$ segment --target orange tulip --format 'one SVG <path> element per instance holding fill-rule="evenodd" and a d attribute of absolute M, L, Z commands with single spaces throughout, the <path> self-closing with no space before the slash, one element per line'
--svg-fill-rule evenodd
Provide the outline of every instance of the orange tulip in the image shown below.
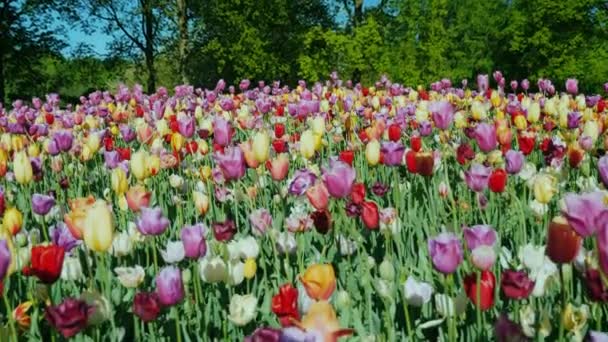
<path fill-rule="evenodd" d="M 334 309 L 327 301 L 319 301 L 311 304 L 307 313 L 302 318 L 301 322 L 295 322 L 295 325 L 301 329 L 308 332 L 315 332 L 322 337 L 322 341 L 329 342 L 335 342 L 341 337 L 351 335 L 354 331 L 351 329 L 343 329 L 341 328 Z"/>
<path fill-rule="evenodd" d="M 88 209 L 95 203 L 95 199 L 92 195 L 87 196 L 89 197 L 77 198 L 73 200 L 68 200 L 68 203 L 71 210 L 70 212 L 64 215 L 64 221 L 68 228 L 72 234 L 76 239 L 81 239 L 84 231 L 84 223 Z"/>
<path fill-rule="evenodd" d="M 309 297 L 316 300 L 326 300 L 330 298 L 336 287 L 336 279 L 334 270 L 331 264 L 315 264 L 308 267 L 304 273 L 300 278 Z"/>
<path fill-rule="evenodd" d="M 270 172 L 272 179 L 276 181 L 280 181 L 284 179 L 287 175 L 289 170 L 289 159 L 287 155 L 283 153 L 279 155 L 279 156 L 272 160 L 268 160 L 266 163 L 266 167 Z"/>
<path fill-rule="evenodd" d="M 31 317 L 27 313 L 33 304 L 32 301 L 27 301 L 18 305 L 14 310 L 12 314 L 13 318 L 16 322 L 20 329 L 24 330 L 28 330 L 30 326 L 31 322 Z"/>
<path fill-rule="evenodd" d="M 239 145 L 241 149 L 243 152 L 247 166 L 254 169 L 258 167 L 259 163 L 254 154 L 252 142 L 249 140 Z"/>
<path fill-rule="evenodd" d="M 311 187 L 306 191 L 306 195 L 310 202 L 313 207 L 318 210 L 323 210 L 327 208 L 329 200 L 329 193 L 326 187 L 323 182 L 320 182 L 315 185 Z"/>
<path fill-rule="evenodd" d="M 150 202 L 151 193 L 147 191 L 142 185 L 137 185 L 132 187 L 126 192 L 126 196 L 127 204 L 130 209 L 135 212 L 139 211 L 141 207 L 148 207 Z"/>

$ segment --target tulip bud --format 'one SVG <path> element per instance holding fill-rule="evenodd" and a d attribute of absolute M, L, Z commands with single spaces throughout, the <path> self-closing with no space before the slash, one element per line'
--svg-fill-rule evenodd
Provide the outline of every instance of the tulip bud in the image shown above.
<path fill-rule="evenodd" d="M 141 150 L 134 153 L 131 157 L 130 163 L 131 171 L 137 180 L 141 181 L 149 176 L 149 171 L 147 166 L 147 162 L 148 156 L 147 152 Z"/>
<path fill-rule="evenodd" d="M 97 200 L 87 211 L 85 220 L 84 221 L 84 231 L 83 238 L 87 247 L 92 250 L 98 252 L 104 252 L 110 248 L 112 244 L 114 227 L 112 214 L 104 200 Z"/>
<path fill-rule="evenodd" d="M 369 165 L 374 166 L 378 164 L 380 159 L 380 147 L 381 149 L 380 143 L 376 140 L 375 139 L 371 141 L 366 145 L 365 155 Z"/>
<path fill-rule="evenodd" d="M 5 232 L 9 233 L 14 236 L 21 230 L 23 223 L 23 217 L 20 211 L 17 208 L 13 207 L 8 209 L 4 212 L 2 226 Z"/>
<path fill-rule="evenodd" d="M 121 195 L 125 193 L 128 189 L 128 183 L 125 171 L 122 168 L 118 167 L 112 170 L 111 179 L 112 190 L 118 195 Z"/>
<path fill-rule="evenodd" d="M 26 184 L 30 182 L 33 178 L 33 171 L 31 163 L 25 151 L 21 151 L 16 153 L 15 153 L 13 161 L 13 170 L 15 177 L 16 181 L 21 184 Z"/>
<path fill-rule="evenodd" d="M 306 130 L 301 134 L 299 145 L 300 143 L 300 152 L 303 157 L 307 159 L 309 159 L 313 157 L 315 153 L 315 138 L 314 133 L 310 130 Z"/>
<path fill-rule="evenodd" d="M 582 242 L 581 238 L 571 227 L 563 216 L 557 216 L 549 223 L 548 230 L 547 245 L 546 249 L 548 257 L 555 263 L 569 263 L 575 259 L 580 249 Z"/>
<path fill-rule="evenodd" d="M 392 263 L 389 259 L 384 259 L 380 265 L 379 264 L 379 269 L 380 277 L 385 280 L 389 281 L 393 281 L 395 277 L 395 271 L 394 267 Z"/>
<path fill-rule="evenodd" d="M 255 158 L 259 163 L 263 163 L 267 160 L 269 156 L 270 146 L 270 139 L 267 133 L 263 132 L 257 132 L 253 139 L 253 153 Z"/>

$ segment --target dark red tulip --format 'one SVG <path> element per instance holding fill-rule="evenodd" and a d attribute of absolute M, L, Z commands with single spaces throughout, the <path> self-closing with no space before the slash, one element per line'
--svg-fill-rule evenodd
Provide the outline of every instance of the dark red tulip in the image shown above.
<path fill-rule="evenodd" d="M 368 229 L 374 230 L 379 228 L 379 213 L 377 203 L 369 201 L 364 201 L 361 205 L 361 217 L 363 222 Z"/>
<path fill-rule="evenodd" d="M 292 284 L 288 283 L 280 287 L 279 293 L 272 297 L 271 311 L 277 315 L 283 327 L 292 326 L 295 321 L 299 321 L 300 317 L 298 310 L 298 290 Z"/>
<path fill-rule="evenodd" d="M 416 154 L 416 172 L 424 176 L 430 176 L 433 174 L 434 160 L 432 153 L 428 152 L 420 152 Z"/>
<path fill-rule="evenodd" d="M 556 216 L 550 223 L 548 227 L 548 232 L 546 252 L 549 258 L 556 263 L 569 263 L 575 259 L 580 249 L 582 242 L 581 237 L 574 231 L 565 218 L 561 216 Z"/>
<path fill-rule="evenodd" d="M 365 185 L 362 183 L 355 183 L 352 188 L 351 196 L 352 202 L 356 204 L 360 204 L 365 200 L 365 196 L 366 192 Z"/>
<path fill-rule="evenodd" d="M 318 232 L 322 234 L 326 234 L 330 230 L 331 226 L 331 217 L 330 213 L 326 210 L 318 210 L 311 213 L 311 218 L 313 222 L 315 228 Z"/>
<path fill-rule="evenodd" d="M 570 148 L 568 152 L 568 158 L 569 164 L 571 168 L 578 168 L 580 165 L 584 157 L 584 152 L 582 149 L 576 148 Z"/>
<path fill-rule="evenodd" d="M 502 193 L 505 189 L 508 177 L 507 172 L 503 169 L 495 169 L 491 174 L 488 181 L 488 186 L 492 192 L 498 193 Z"/>
<path fill-rule="evenodd" d="M 481 272 L 481 275 L 479 285 L 479 301 L 478 301 L 477 278 L 477 274 L 473 273 L 466 276 L 464 280 L 464 285 L 465 291 L 468 297 L 473 303 L 476 306 L 483 310 L 488 310 L 493 306 L 494 300 L 494 291 L 496 284 L 496 280 L 494 275 L 491 271 L 485 270 Z"/>
<path fill-rule="evenodd" d="M 587 292 L 588 297 L 595 302 L 608 302 L 608 286 L 605 285 L 602 280 L 600 271 L 596 269 L 587 269 L 585 273 L 585 285 Z"/>
<path fill-rule="evenodd" d="M 341 151 L 339 154 L 339 159 L 344 162 L 352 166 L 352 165 L 354 158 L 354 152 L 350 150 L 344 150 L 346 151 Z"/>
<path fill-rule="evenodd" d="M 471 146 L 467 143 L 463 143 L 457 148 L 456 153 L 456 158 L 459 164 L 463 165 L 469 161 L 474 159 L 475 155 L 475 153 Z"/>
<path fill-rule="evenodd" d="M 372 193 L 377 196 L 380 197 L 384 196 L 389 189 L 388 186 L 378 181 L 379 182 L 375 182 L 371 189 Z"/>
<path fill-rule="evenodd" d="M 58 279 L 61 274 L 65 253 L 64 248 L 56 245 L 49 245 L 45 246 L 39 245 L 31 248 L 31 266 L 27 266 L 23 268 L 23 273 L 27 276 L 36 276 L 42 282 L 46 284 L 52 284 Z"/>
<path fill-rule="evenodd" d="M 507 298 L 517 300 L 528 298 L 533 290 L 535 283 L 528 276 L 524 271 L 504 270 L 501 275 L 501 287 L 502 291 Z"/>
<path fill-rule="evenodd" d="M 147 322 L 155 320 L 158 316 L 160 312 L 161 308 L 158 294 L 155 292 L 140 292 L 135 295 L 133 302 L 133 313 L 143 321 Z"/>
<path fill-rule="evenodd" d="M 86 327 L 89 315 L 93 312 L 94 308 L 86 304 L 86 302 L 72 298 L 66 298 L 61 304 L 53 306 L 47 306 L 45 310 L 45 316 L 51 326 L 55 327 L 63 336 L 65 338 L 73 337 Z"/>
<path fill-rule="evenodd" d="M 390 140 L 395 142 L 400 140 L 401 138 L 401 127 L 397 124 L 393 124 L 388 127 L 388 135 Z"/>
<path fill-rule="evenodd" d="M 521 342 L 528 341 L 528 339 L 524 333 L 520 325 L 510 320 L 507 315 L 503 313 L 498 318 L 494 325 L 496 341 L 501 342 Z"/>
<path fill-rule="evenodd" d="M 277 106 L 276 109 L 276 116 L 283 116 L 284 114 L 284 107 L 282 106 Z"/>
<path fill-rule="evenodd" d="M 214 235 L 216 240 L 225 242 L 231 240 L 236 232 L 236 226 L 233 220 L 229 219 L 225 219 L 227 220 L 223 222 L 214 223 L 213 226 Z"/>

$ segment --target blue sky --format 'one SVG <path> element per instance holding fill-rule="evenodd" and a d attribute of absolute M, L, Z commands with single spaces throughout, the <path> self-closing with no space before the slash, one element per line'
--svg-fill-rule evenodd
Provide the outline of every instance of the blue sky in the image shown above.
<path fill-rule="evenodd" d="M 112 37 L 98 30 L 92 34 L 87 34 L 83 32 L 76 27 L 68 30 L 67 35 L 67 41 L 69 46 L 63 52 L 69 56 L 78 45 L 84 43 L 88 44 L 96 55 L 102 56 L 108 54 L 107 44 L 111 41 Z M 364 0 L 364 7 L 376 6 L 380 0 Z"/>

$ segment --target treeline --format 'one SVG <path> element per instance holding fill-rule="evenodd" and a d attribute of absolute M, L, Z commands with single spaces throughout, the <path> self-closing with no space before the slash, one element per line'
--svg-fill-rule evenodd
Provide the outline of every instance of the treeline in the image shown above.
<path fill-rule="evenodd" d="M 579 79 L 581 90 L 599 92 L 608 78 L 608 2 L 596 0 L 342 0 L 336 1 L 308 0 L 0 0 L 0 99 L 27 98 L 58 91 L 64 99 L 77 100 L 80 95 L 99 88 L 114 88 L 120 81 L 128 84 L 141 83 L 149 91 L 161 85 L 170 88 L 182 82 L 210 88 L 221 78 L 232 84 L 243 78 L 277 80 L 293 86 L 299 79 L 316 80 L 327 78 L 331 71 L 337 70 L 342 78 L 369 83 L 386 73 L 393 81 L 411 85 L 424 84 L 448 77 L 457 85 L 464 79 L 472 80 L 477 73 L 489 73 L 498 68 L 509 80 L 527 77 L 533 82 L 540 77 L 550 78 L 558 85 L 570 76 Z M 76 27 L 90 34 L 99 29 L 113 37 L 108 48 L 109 56 L 99 57 L 83 45 L 65 57 L 67 27 Z"/>

